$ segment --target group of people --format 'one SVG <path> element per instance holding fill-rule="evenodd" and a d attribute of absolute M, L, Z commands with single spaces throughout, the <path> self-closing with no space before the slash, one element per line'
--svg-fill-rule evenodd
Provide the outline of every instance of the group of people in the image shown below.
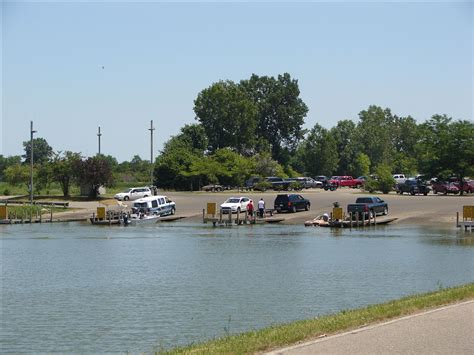
<path fill-rule="evenodd" d="M 264 198 L 261 198 L 258 203 L 258 213 L 259 217 L 263 218 L 264 217 L 265 209 L 265 203 L 263 199 Z M 254 209 L 253 200 L 250 200 L 248 205 L 247 206 L 247 211 L 249 215 L 249 216 L 253 217 L 254 215 Z"/>

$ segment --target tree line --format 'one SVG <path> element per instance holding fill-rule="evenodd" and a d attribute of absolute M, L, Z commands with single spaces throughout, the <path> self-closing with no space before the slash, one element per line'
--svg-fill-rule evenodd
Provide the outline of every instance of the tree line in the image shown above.
<path fill-rule="evenodd" d="M 276 77 L 254 75 L 237 83 L 229 80 L 214 83 L 200 92 L 194 102 L 195 123 L 183 126 L 179 134 L 169 138 L 152 166 L 137 155 L 129 162 L 118 163 L 112 156 L 81 157 L 80 153 L 66 152 L 54 152 L 43 138 L 34 139 L 34 151 L 35 173 L 40 186 L 54 180 L 60 184 L 65 195 L 69 194 L 70 183 L 87 184 L 95 190 L 100 185 L 110 186 L 116 181 L 148 181 L 150 172 L 153 167 L 155 185 L 164 189 L 197 190 L 210 182 L 239 187 L 251 176 L 280 176 L 285 177 L 327 175 L 370 175 L 389 176 L 395 172 L 411 176 L 417 174 L 445 179 L 451 176 L 460 178 L 474 175 L 474 123 L 470 120 L 456 120 L 446 115 L 436 114 L 420 124 L 411 116 L 402 117 L 392 113 L 390 109 L 372 105 L 358 114 L 358 120 L 344 119 L 328 130 L 318 123 L 308 130 L 302 128 L 309 109 L 301 98 L 297 80 L 285 73 Z M 23 157 L 0 157 L 0 179 L 14 183 L 27 183 L 30 142 L 24 142 L 25 153 Z"/>

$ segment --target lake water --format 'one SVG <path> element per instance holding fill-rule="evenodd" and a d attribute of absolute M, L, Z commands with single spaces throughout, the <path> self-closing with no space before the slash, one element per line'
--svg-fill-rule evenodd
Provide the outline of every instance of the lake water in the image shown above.
<path fill-rule="evenodd" d="M 145 352 L 204 340 L 230 333 L 239 332 L 381 302 L 407 295 L 474 281 L 474 236 L 453 229 L 437 229 L 397 225 L 361 230 L 333 230 L 282 225 L 248 226 L 215 229 L 210 225 L 178 223 L 133 227 L 104 227 L 75 223 L 0 226 L 1 272 L 1 352 Z"/>

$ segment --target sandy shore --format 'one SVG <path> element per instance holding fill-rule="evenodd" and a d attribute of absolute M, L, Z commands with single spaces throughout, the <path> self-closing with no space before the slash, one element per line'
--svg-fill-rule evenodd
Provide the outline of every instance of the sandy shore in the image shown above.
<path fill-rule="evenodd" d="M 398 218 L 397 223 L 426 225 L 433 224 L 455 225 L 456 217 L 456 212 L 462 212 L 462 205 L 474 205 L 474 195 L 457 196 L 453 195 L 434 195 L 422 196 L 398 195 L 392 192 L 389 195 L 377 195 L 389 203 L 389 216 Z M 263 193 L 230 191 L 217 193 L 195 192 L 160 192 L 175 201 L 177 206 L 176 215 L 187 218 L 183 220 L 199 221 L 207 202 L 214 202 L 218 205 L 230 196 L 248 196 L 257 202 L 261 197 L 265 200 L 267 208 L 272 208 L 277 193 L 272 191 Z M 335 191 L 325 191 L 320 189 L 302 190 L 302 195 L 311 201 L 311 210 L 294 213 L 282 213 L 277 215 L 285 220 L 281 223 L 291 224 L 301 224 L 325 212 L 330 212 L 336 200 L 345 209 L 346 205 L 354 202 L 357 197 L 367 195 L 359 190 L 347 189 L 339 189 Z M 60 219 L 79 218 L 89 218 L 99 205 L 116 205 L 115 201 L 111 199 L 100 202 L 70 202 L 70 207 L 78 209 L 72 212 L 57 213 L 55 217 Z"/>

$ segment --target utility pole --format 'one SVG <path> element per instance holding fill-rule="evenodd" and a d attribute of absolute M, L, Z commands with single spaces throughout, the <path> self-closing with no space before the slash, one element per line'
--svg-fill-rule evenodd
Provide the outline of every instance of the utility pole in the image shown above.
<path fill-rule="evenodd" d="M 150 166 L 150 173 L 151 185 L 153 185 L 153 132 L 155 129 L 153 126 L 153 120 L 151 120 L 150 128 L 149 128 L 151 139 L 151 147 Z"/>
<path fill-rule="evenodd" d="M 98 130 L 98 134 L 97 132 L 98 140 L 98 155 L 101 155 L 101 134 L 102 136 L 100 127 L 99 125 Z"/>
<path fill-rule="evenodd" d="M 33 130 L 33 121 L 30 121 L 30 203 L 32 206 L 33 202 L 33 163 L 34 165 L 33 158 L 33 134 L 37 132 Z"/>

